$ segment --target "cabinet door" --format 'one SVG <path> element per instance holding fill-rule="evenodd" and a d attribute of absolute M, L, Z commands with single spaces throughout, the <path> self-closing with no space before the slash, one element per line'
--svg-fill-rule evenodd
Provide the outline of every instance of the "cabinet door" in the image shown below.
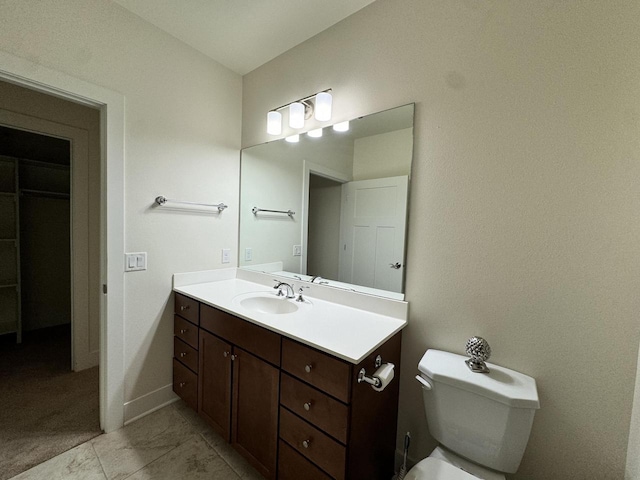
<path fill-rule="evenodd" d="M 233 371 L 234 380 L 233 397 L 232 445 L 267 479 L 276 479 L 278 422 L 279 382 L 279 370 L 266 362 L 235 346 L 234 352 Z"/>
<path fill-rule="evenodd" d="M 231 345 L 201 329 L 200 333 L 199 356 L 200 363 L 199 372 L 199 403 L 199 413 L 212 427 L 218 433 L 227 441 L 230 441 L 231 397 Z"/>

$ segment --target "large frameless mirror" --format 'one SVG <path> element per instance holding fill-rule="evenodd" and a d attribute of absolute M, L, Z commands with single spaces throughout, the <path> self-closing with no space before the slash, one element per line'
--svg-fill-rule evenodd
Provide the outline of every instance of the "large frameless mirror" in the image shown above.
<path fill-rule="evenodd" d="M 305 281 L 399 299 L 403 299 L 409 179 L 413 152 L 413 129 L 414 105 L 410 104 L 351 120 L 345 132 L 326 126 L 318 138 L 301 133 L 298 143 L 291 143 L 283 139 L 243 149 L 241 160 L 239 259 L 239 267 L 286 276 L 299 281 Z"/>

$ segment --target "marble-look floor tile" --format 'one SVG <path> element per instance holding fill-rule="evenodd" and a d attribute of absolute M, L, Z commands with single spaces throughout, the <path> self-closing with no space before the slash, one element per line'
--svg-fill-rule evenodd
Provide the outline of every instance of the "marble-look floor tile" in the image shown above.
<path fill-rule="evenodd" d="M 114 432 L 97 437 L 91 441 L 101 463 L 108 480 L 121 480 L 134 473 L 191 438 L 196 432 L 182 416 L 172 407 L 168 406 L 142 418 Z"/>
<path fill-rule="evenodd" d="M 176 448 L 132 475 L 126 479 L 128 480 L 241 480 L 231 468 L 200 435 L 194 435 L 192 439 Z"/>
<path fill-rule="evenodd" d="M 12 478 L 11 480 L 107 480 L 104 473 L 99 460 L 90 442 L 86 442 L 22 473 Z"/>
<path fill-rule="evenodd" d="M 247 460 L 243 457 L 228 443 L 224 439 L 214 432 L 202 433 L 203 438 L 213 447 L 220 457 L 224 459 L 242 479 L 252 480 L 255 479 L 263 479 L 263 477 L 249 464 Z"/>
<path fill-rule="evenodd" d="M 180 413 L 183 417 L 198 433 L 202 433 L 210 431 L 211 427 L 207 424 L 203 418 L 198 415 L 198 413 L 188 406 L 181 400 L 180 400 L 172 404 L 173 408 Z"/>

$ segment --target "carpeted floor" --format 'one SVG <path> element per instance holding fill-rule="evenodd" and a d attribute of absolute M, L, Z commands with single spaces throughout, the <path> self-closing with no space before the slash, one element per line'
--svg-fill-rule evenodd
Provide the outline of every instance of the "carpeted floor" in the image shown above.
<path fill-rule="evenodd" d="M 0 337 L 0 480 L 5 480 L 100 434 L 99 421 L 99 394 L 98 367 L 75 373 L 70 370 L 71 354 L 70 330 L 68 324 L 25 334 L 21 345 L 15 345 L 15 339 L 8 335 Z"/>

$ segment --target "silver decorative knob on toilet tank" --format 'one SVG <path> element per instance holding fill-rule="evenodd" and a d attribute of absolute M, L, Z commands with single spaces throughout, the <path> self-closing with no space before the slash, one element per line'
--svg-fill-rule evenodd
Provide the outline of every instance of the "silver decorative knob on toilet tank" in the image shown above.
<path fill-rule="evenodd" d="M 465 361 L 465 362 L 472 372 L 477 373 L 489 373 L 489 369 L 486 364 L 485 361 L 489 359 L 491 355 L 491 349 L 487 341 L 483 337 L 474 336 L 467 341 L 466 346 L 466 352 L 471 358 Z"/>

